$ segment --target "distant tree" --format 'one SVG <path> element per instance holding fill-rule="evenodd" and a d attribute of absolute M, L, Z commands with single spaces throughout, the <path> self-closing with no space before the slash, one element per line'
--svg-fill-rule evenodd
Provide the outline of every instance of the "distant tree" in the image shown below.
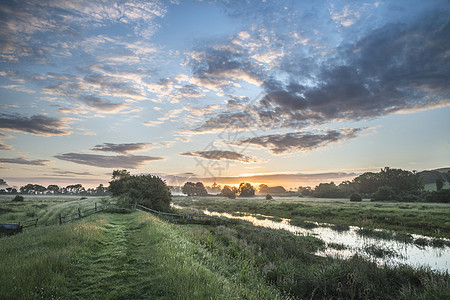
<path fill-rule="evenodd" d="M 357 189 L 356 184 L 352 182 L 347 180 L 340 183 L 338 187 L 339 189 L 340 191 L 341 189 L 342 194 L 346 196 L 351 195 L 354 193 L 356 193 Z"/>
<path fill-rule="evenodd" d="M 222 190 L 221 193 L 222 196 L 227 197 L 231 199 L 235 199 L 236 197 L 237 192 L 238 192 L 237 188 L 228 186 L 229 185 L 225 185 Z"/>
<path fill-rule="evenodd" d="M 344 196 L 343 192 L 336 186 L 334 182 L 329 182 L 331 183 L 321 183 L 317 186 L 315 188 L 312 194 L 314 197 L 323 198 L 340 198 Z"/>
<path fill-rule="evenodd" d="M 107 193 L 107 188 L 102 185 L 104 184 L 99 184 L 99 185 L 94 191 L 95 194 L 98 195 L 106 195 Z"/>
<path fill-rule="evenodd" d="M 6 181 L 4 179 L 0 179 L 0 186 L 5 185 L 7 185 Z"/>
<path fill-rule="evenodd" d="M 372 201 L 390 201 L 395 200 L 395 193 L 393 189 L 389 186 L 383 186 L 379 188 L 378 188 L 377 192 L 373 194 L 372 199 Z"/>
<path fill-rule="evenodd" d="M 52 185 L 48 185 L 47 189 L 50 193 L 55 194 L 60 192 L 60 187 L 58 185 L 50 184 Z"/>
<path fill-rule="evenodd" d="M 193 182 L 186 182 L 182 188 L 182 192 L 185 194 L 189 196 L 205 196 L 208 194 L 202 182 L 198 182 L 194 184 Z"/>
<path fill-rule="evenodd" d="M 206 187 L 206 188 L 208 192 L 208 193 L 213 194 L 220 194 L 221 192 L 221 186 L 219 185 L 215 182 L 209 187 Z"/>
<path fill-rule="evenodd" d="M 207 196 L 208 194 L 208 193 L 202 182 L 198 182 L 195 184 L 196 192 L 196 196 Z"/>
<path fill-rule="evenodd" d="M 373 194 L 377 192 L 380 187 L 387 186 L 391 188 L 395 194 L 414 193 L 419 193 L 419 191 L 423 189 L 423 183 L 418 173 L 399 169 L 394 169 L 386 167 L 381 169 L 379 173 L 367 172 L 355 178 L 353 181 L 358 192 L 362 194 Z"/>
<path fill-rule="evenodd" d="M 445 173 L 446 175 L 446 179 L 449 184 L 450 184 L 450 170 Z"/>
<path fill-rule="evenodd" d="M 66 191 L 70 193 L 77 194 L 81 193 L 86 190 L 84 188 L 81 184 L 75 184 L 73 185 L 69 185 L 65 187 Z"/>
<path fill-rule="evenodd" d="M 266 194 L 265 198 L 267 199 L 265 200 L 273 200 L 273 198 L 270 194 Z"/>
<path fill-rule="evenodd" d="M 371 194 L 376 192 L 379 186 L 379 177 L 376 173 L 370 172 L 366 172 L 353 179 L 353 182 L 356 186 L 359 192 L 363 194 Z"/>
<path fill-rule="evenodd" d="M 240 183 L 239 188 L 239 196 L 242 197 L 251 197 L 255 195 L 255 188 L 249 183 Z"/>
<path fill-rule="evenodd" d="M 306 197 L 311 195 L 312 193 L 312 188 L 308 186 L 305 187 L 301 186 L 298 189 L 298 191 L 299 195 L 304 196 Z"/>
<path fill-rule="evenodd" d="M 115 186 L 112 190 L 110 189 L 111 194 L 115 197 L 120 197 L 121 201 L 127 203 L 136 203 L 160 211 L 170 211 L 170 204 L 172 197 L 168 187 L 162 179 L 156 176 L 150 175 L 129 175 L 129 172 L 128 175 L 116 177 L 110 182 L 110 186 Z"/>
<path fill-rule="evenodd" d="M 444 180 L 439 176 L 438 178 L 437 176 L 436 183 L 436 187 L 437 191 L 441 190 L 443 188 L 444 184 Z"/>
<path fill-rule="evenodd" d="M 259 184 L 259 193 L 265 194 L 269 193 L 276 194 L 281 194 L 286 193 L 285 187 L 281 186 L 270 187 L 265 184 L 261 184 L 260 186 Z"/>
<path fill-rule="evenodd" d="M 44 186 L 36 184 L 28 184 L 26 185 L 21 187 L 20 189 L 21 193 L 28 194 L 35 194 L 42 193 L 46 191 L 46 189 Z"/>

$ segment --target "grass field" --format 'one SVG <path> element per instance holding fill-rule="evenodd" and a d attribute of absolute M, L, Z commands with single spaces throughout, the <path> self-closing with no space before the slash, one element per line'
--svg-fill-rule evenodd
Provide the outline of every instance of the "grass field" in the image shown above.
<path fill-rule="evenodd" d="M 349 260 L 318 257 L 312 254 L 324 246 L 322 241 L 312 236 L 297 236 L 287 232 L 255 227 L 244 221 L 205 220 L 192 223 L 174 220 L 166 220 L 138 211 L 123 214 L 104 212 L 62 225 L 55 225 L 54 218 L 60 211 L 81 206 L 91 207 L 93 199 L 76 199 L 54 198 L 43 202 L 25 201 L 25 205 L 14 207 L 14 212 L 1 212 L 6 219 L 9 213 L 21 218 L 23 214 L 19 208 L 26 210 L 33 208 L 38 217 L 42 214 L 48 214 L 48 225 L 25 229 L 23 233 L 0 239 L 0 299 L 289 299 L 388 299 L 441 299 L 450 297 L 449 274 L 435 272 L 403 266 L 394 267 L 380 266 L 356 256 Z M 41 209 L 32 205 L 49 204 Z M 337 205 L 332 201 L 325 201 L 325 205 Z M 216 199 L 218 207 L 222 204 L 221 199 Z M 7 207 L 8 202 L 4 201 L 0 207 Z"/>

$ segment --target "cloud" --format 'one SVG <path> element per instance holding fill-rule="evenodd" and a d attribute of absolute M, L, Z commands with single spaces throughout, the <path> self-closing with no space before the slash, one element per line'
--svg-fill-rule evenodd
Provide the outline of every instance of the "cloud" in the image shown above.
<path fill-rule="evenodd" d="M 345 141 L 356 137 L 363 129 L 359 128 L 354 129 L 345 129 L 340 131 L 334 130 L 330 130 L 324 133 L 314 133 L 298 132 L 282 134 L 276 134 L 254 137 L 238 141 L 237 144 L 249 144 L 261 146 L 261 147 L 270 149 L 272 153 L 277 154 L 296 151 L 310 151 L 317 148 L 324 147 L 329 144 Z"/>
<path fill-rule="evenodd" d="M 36 135 L 48 136 L 57 135 L 68 135 L 72 132 L 65 130 L 67 126 L 62 119 L 53 117 L 48 117 L 44 115 L 36 115 L 29 117 L 24 116 L 17 114 L 0 114 L 0 128 L 11 131 L 17 131 L 30 133 Z"/>
<path fill-rule="evenodd" d="M 248 54 L 241 47 L 234 45 L 218 45 L 199 51 L 191 53 L 188 64 L 190 65 L 193 71 L 193 77 L 192 82 L 197 85 L 213 90 L 221 91 L 234 86 L 238 86 L 237 81 L 244 81 L 258 86 L 262 83 L 260 75 L 255 72 L 257 69 L 254 63 L 252 63 Z"/>
<path fill-rule="evenodd" d="M 28 160 L 24 157 L 19 157 L 17 158 L 0 158 L 0 164 L 20 164 L 24 165 L 43 166 L 47 166 L 50 161 L 48 160 Z"/>
<path fill-rule="evenodd" d="M 231 160 L 249 163 L 257 162 L 260 161 L 255 158 L 248 156 L 232 151 L 210 150 L 209 151 L 205 151 L 185 152 L 180 154 L 180 155 L 198 157 L 211 160 Z"/>
<path fill-rule="evenodd" d="M 10 151 L 14 149 L 11 147 L 11 146 L 0 143 L 0 150 Z"/>
<path fill-rule="evenodd" d="M 130 152 L 146 150 L 150 144 L 148 143 L 124 143 L 120 144 L 108 143 L 103 143 L 105 144 L 101 144 L 94 146 L 96 147 L 89 149 L 91 150 L 101 152 L 113 152 L 121 154 L 126 154 Z"/>
<path fill-rule="evenodd" d="M 135 169 L 141 167 L 145 163 L 149 161 L 161 160 L 164 158 L 160 157 L 140 156 L 127 155 L 109 156 L 92 154 L 70 153 L 65 153 L 60 155 L 56 155 L 55 158 L 62 160 L 68 161 L 79 164 L 98 167 L 107 168 L 114 168 Z"/>
<path fill-rule="evenodd" d="M 226 76 L 220 78 L 223 69 L 239 70 L 256 75 L 265 94 L 260 101 L 250 104 L 244 109 L 224 109 L 212 116 L 208 116 L 200 126 L 196 126 L 193 131 L 202 132 L 222 130 L 233 124 L 243 129 L 254 128 L 272 129 L 287 128 L 301 129 L 310 126 L 317 126 L 333 122 L 349 121 L 376 118 L 395 113 L 423 110 L 441 106 L 448 106 L 450 97 L 450 79 L 448 53 L 450 46 L 450 23 L 448 19 L 448 8 L 409 18 L 405 23 L 389 23 L 358 35 L 353 35 L 346 42 L 335 46 L 329 45 L 313 46 L 318 41 L 310 41 L 308 46 L 301 44 L 293 46 L 288 43 L 285 48 L 285 54 L 276 68 L 268 69 L 251 62 L 251 48 L 229 50 L 225 48 L 213 49 L 197 55 L 192 66 L 194 75 L 203 81 L 214 83 L 218 86 L 233 79 Z M 339 17 L 339 22 L 349 22 L 348 18 L 356 20 L 357 15 L 345 9 Z"/>
<path fill-rule="evenodd" d="M 159 28 L 157 20 L 165 16 L 166 11 L 165 4 L 160 1 L 154 1 L 150 2 L 141 0 L 122 2 L 110 1 L 112 2 L 99 3 L 88 0 L 83 0 L 74 2 L 66 1 L 46 1 L 44 6 L 41 1 L 31 0 L 17 1 L 1 1 L 0 6 L 0 58 L 5 61 L 14 62 L 24 59 L 31 59 L 37 61 L 45 60 L 49 53 L 70 55 L 72 49 L 65 42 L 47 43 L 40 43 L 35 36 L 51 35 L 53 37 L 78 37 L 85 28 L 97 28 L 113 24 L 120 24 L 141 38 L 150 38 Z"/>

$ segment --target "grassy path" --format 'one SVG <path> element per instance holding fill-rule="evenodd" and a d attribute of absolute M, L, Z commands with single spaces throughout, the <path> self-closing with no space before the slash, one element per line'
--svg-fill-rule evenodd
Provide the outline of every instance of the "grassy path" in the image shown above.
<path fill-rule="evenodd" d="M 129 214 L 99 214 L 61 226 L 49 226 L 45 228 L 37 228 L 10 238 L 0 240 L 0 283 L 0 299 L 275 299 L 282 298 L 275 289 L 267 285 L 256 275 L 243 281 L 235 274 L 225 274 L 219 270 L 228 268 L 197 242 L 190 239 L 180 228 L 165 222 L 151 215 L 136 212 Z"/>

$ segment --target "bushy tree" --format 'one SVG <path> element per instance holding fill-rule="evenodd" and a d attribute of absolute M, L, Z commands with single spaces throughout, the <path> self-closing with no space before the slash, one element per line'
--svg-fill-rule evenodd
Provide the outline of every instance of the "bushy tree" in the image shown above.
<path fill-rule="evenodd" d="M 377 192 L 373 194 L 372 199 L 372 201 L 388 201 L 395 200 L 395 193 L 393 189 L 389 186 L 383 186 L 379 188 L 378 188 Z"/>
<path fill-rule="evenodd" d="M 207 191 L 202 182 L 198 182 L 194 184 L 193 182 L 186 182 L 182 188 L 182 192 L 187 195 L 190 196 L 204 196 L 208 195 Z"/>
<path fill-rule="evenodd" d="M 351 202 L 361 202 L 362 200 L 362 199 L 361 195 L 354 193 L 355 194 L 351 194 L 350 199 Z"/>
<path fill-rule="evenodd" d="M 238 192 L 237 188 L 228 186 L 229 185 L 225 185 L 222 190 L 221 193 L 222 196 L 227 197 L 231 199 L 235 199 L 236 197 L 237 192 Z"/>
<path fill-rule="evenodd" d="M 265 200 L 273 200 L 273 198 L 270 194 L 266 194 L 265 198 L 267 199 Z"/>
<path fill-rule="evenodd" d="M 255 195 L 255 188 L 249 183 L 240 183 L 239 188 L 239 196 L 242 197 L 251 197 Z"/>
<path fill-rule="evenodd" d="M 312 195 L 315 197 L 322 198 L 339 198 L 343 197 L 343 192 L 336 186 L 334 182 L 329 182 L 331 183 L 321 183 L 317 186 L 315 188 Z"/>
<path fill-rule="evenodd" d="M 172 197 L 169 189 L 165 182 L 159 177 L 152 175 L 131 175 L 128 173 L 123 173 L 119 176 L 114 176 L 114 171 L 112 179 L 109 189 L 113 196 L 120 197 L 124 201 L 131 204 L 139 204 L 160 211 L 170 211 L 170 204 Z"/>

